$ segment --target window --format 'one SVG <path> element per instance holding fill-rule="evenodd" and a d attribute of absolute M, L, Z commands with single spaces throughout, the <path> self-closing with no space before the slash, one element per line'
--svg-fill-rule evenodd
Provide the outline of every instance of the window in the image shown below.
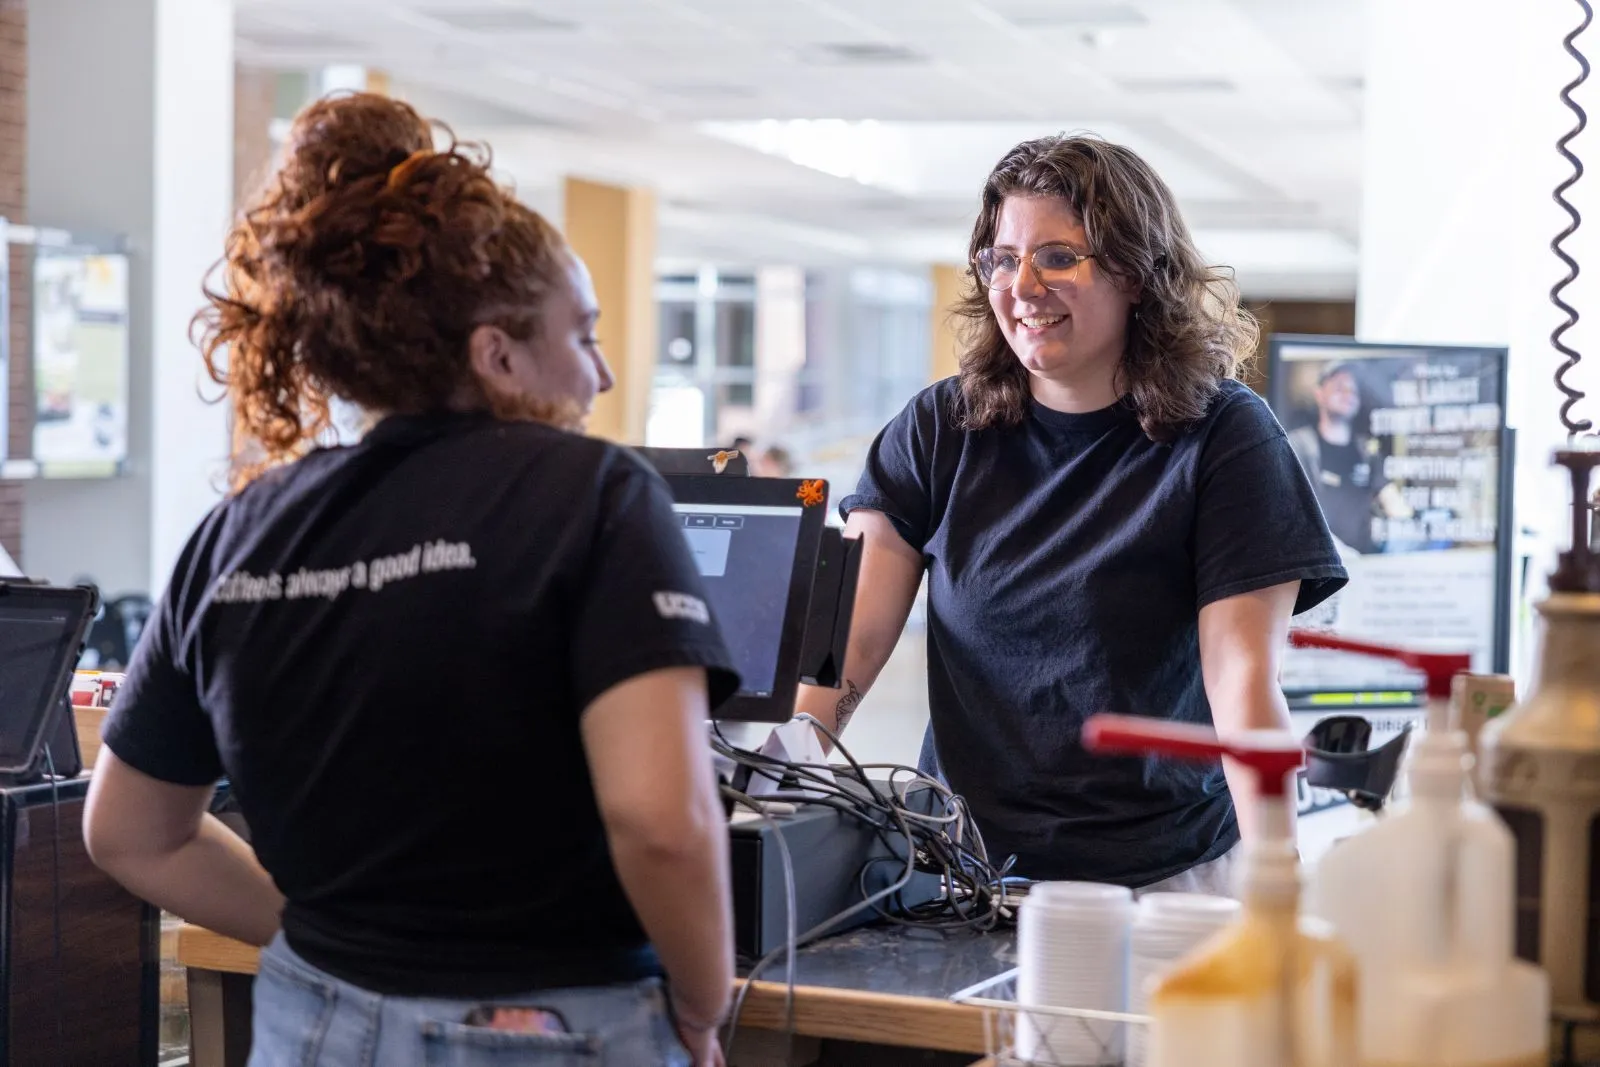
<path fill-rule="evenodd" d="M 777 445 L 790 454 L 794 474 L 827 479 L 839 486 L 853 485 L 873 436 L 930 380 L 932 280 L 918 270 L 871 268 L 804 271 L 795 267 L 768 267 L 754 273 L 707 267 L 692 275 L 679 271 L 658 278 L 660 345 L 647 443 L 667 447 L 700 447 L 749 436 L 760 452 Z"/>

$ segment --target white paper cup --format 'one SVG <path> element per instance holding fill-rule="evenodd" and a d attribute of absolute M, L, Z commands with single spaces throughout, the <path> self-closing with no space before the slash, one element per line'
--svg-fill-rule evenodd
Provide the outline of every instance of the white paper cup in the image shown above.
<path fill-rule="evenodd" d="M 1124 1039 L 1122 1023 L 1045 1014 L 1026 1010 L 1029 1006 L 1124 1012 L 1127 1004 L 1128 938 L 1134 909 L 1131 891 L 1123 887 L 1091 883 L 1042 883 L 1031 887 L 1018 912 L 1018 1003 L 1023 1006 L 1017 1021 L 1016 1051 L 1021 1060 L 1056 1067 L 1093 1067 L 1121 1063 Z"/>
<path fill-rule="evenodd" d="M 1240 908 L 1239 902 L 1231 898 L 1199 894 L 1171 893 L 1152 893 L 1141 897 L 1130 935 L 1129 980 L 1129 1011 L 1136 1014 L 1146 1013 L 1149 982 L 1167 970 L 1236 918 Z M 1134 1025 L 1127 1028 L 1127 1067 L 1146 1067 L 1148 1043 L 1145 1026 Z"/>

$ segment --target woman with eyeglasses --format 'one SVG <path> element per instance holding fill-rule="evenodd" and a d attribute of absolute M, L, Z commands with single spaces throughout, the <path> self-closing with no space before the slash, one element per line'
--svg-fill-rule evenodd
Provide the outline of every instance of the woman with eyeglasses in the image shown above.
<path fill-rule="evenodd" d="M 1155 758 L 1106 759 L 1082 750 L 1080 728 L 1091 713 L 1119 712 L 1234 729 L 1289 726 L 1277 673 L 1291 615 L 1324 601 L 1348 580 L 1311 488 L 1277 419 L 1236 375 L 1259 335 L 1227 274 L 1203 261 L 1163 180 L 1133 151 L 1095 138 L 1056 136 L 1018 144 L 987 179 L 970 246 L 969 286 L 957 312 L 967 327 L 959 374 L 918 394 L 875 440 L 857 491 L 840 504 L 850 530 L 866 542 L 843 692 L 807 689 L 800 709 L 843 729 L 895 648 L 923 576 L 927 575 L 930 732 L 922 754 L 970 804 L 992 857 L 1016 856 L 1014 874 L 1037 880 L 1095 880 L 1148 889 L 1231 892 L 1231 850 L 1250 830 L 1249 782 L 1226 767 L 1196 767 Z"/>

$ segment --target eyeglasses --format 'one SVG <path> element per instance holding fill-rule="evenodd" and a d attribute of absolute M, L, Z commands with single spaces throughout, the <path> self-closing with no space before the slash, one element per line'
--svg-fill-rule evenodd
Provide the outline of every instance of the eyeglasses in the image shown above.
<path fill-rule="evenodd" d="M 1047 245 L 1034 250 L 1029 257 L 1035 275 L 1044 287 L 1053 291 L 1062 289 L 1072 282 L 1079 264 L 1086 259 L 1094 258 L 1094 253 L 1080 253 L 1067 246 Z M 984 285 L 992 289 L 1008 289 L 1014 284 L 1021 267 L 1021 261 L 1017 253 L 990 247 L 981 250 L 974 258 L 973 265 L 979 279 Z"/>

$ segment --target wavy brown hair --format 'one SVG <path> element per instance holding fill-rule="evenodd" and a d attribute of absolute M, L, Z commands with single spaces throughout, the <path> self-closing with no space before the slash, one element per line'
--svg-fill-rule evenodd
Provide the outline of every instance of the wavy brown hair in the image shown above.
<path fill-rule="evenodd" d="M 1230 270 L 1205 264 L 1194 244 L 1170 190 L 1145 161 L 1128 149 L 1092 136 L 1050 136 L 1017 145 L 997 164 L 987 180 L 969 248 L 969 263 L 994 242 L 1002 205 L 1009 196 L 1056 197 L 1068 201 L 1082 221 L 1097 264 L 1142 296 L 1128 326 L 1128 342 L 1118 372 L 1118 391 L 1130 399 L 1145 433 L 1154 441 L 1169 441 L 1204 416 L 1222 381 L 1236 375 L 1255 350 L 1260 328 L 1240 303 Z M 962 421 L 969 429 L 1017 425 L 1026 414 L 1030 398 L 1029 374 L 1009 347 L 991 307 L 989 291 L 969 268 L 967 287 L 954 312 L 964 323 L 965 350 L 961 356 Z"/>
<path fill-rule="evenodd" d="M 466 405 L 499 409 L 469 368 L 468 338 L 478 325 L 493 324 L 522 341 L 534 336 L 544 299 L 564 276 L 566 244 L 552 226 L 490 178 L 488 149 L 456 142 L 444 126 L 427 122 L 406 104 L 379 94 L 361 93 L 328 97 L 309 106 L 294 120 L 281 166 L 232 227 L 221 264 L 221 286 L 205 288 L 208 305 L 195 318 L 210 377 L 226 388 L 236 426 L 232 484 L 237 489 L 262 470 L 302 455 L 331 429 L 329 398 L 339 396 L 371 414 L 414 413 Z M 445 146 L 435 148 L 436 128 Z"/>

